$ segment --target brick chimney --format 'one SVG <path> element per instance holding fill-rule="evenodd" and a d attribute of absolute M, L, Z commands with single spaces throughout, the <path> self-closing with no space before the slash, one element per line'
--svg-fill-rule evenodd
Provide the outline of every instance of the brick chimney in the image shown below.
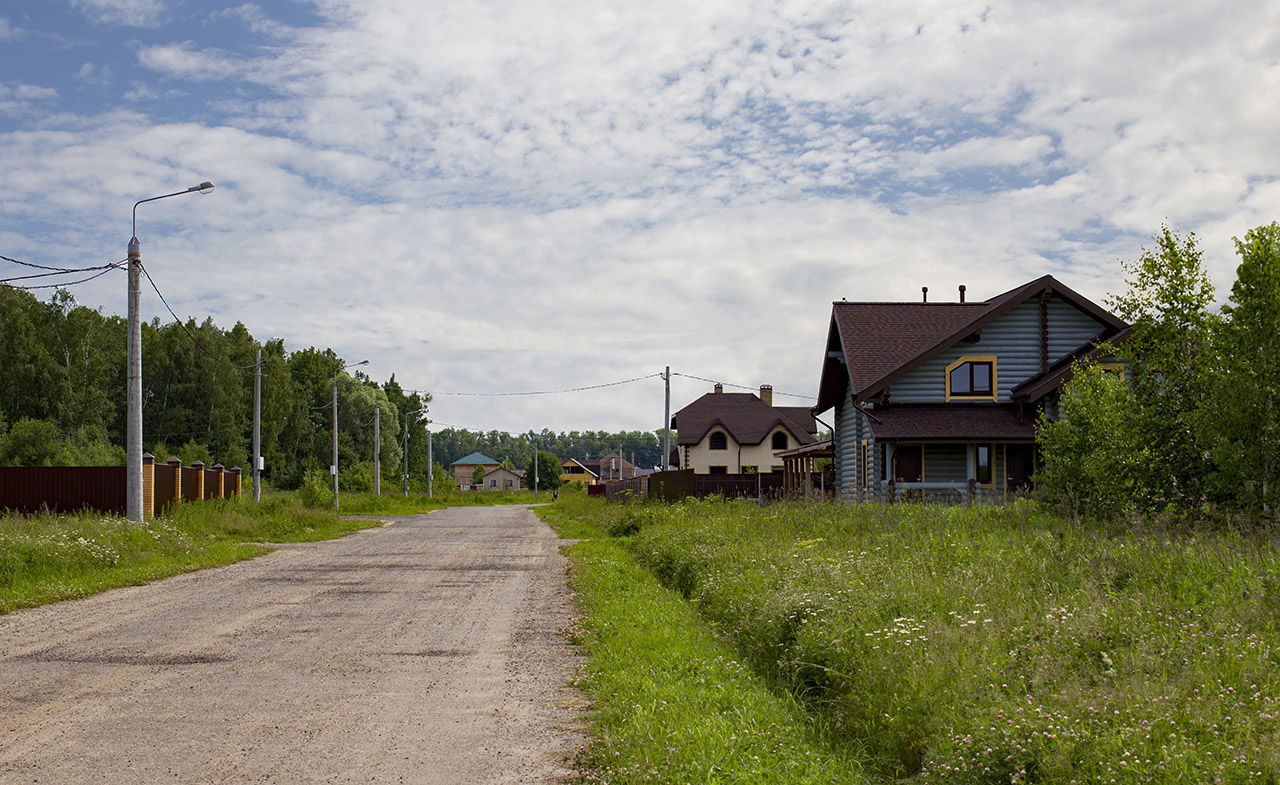
<path fill-rule="evenodd" d="M 713 392 L 717 394 L 723 393 L 723 386 L 721 383 L 717 383 L 714 385 Z"/>
<path fill-rule="evenodd" d="M 771 407 L 773 406 L 773 389 L 771 385 L 762 385 L 759 389 L 759 397 L 764 404 Z"/>

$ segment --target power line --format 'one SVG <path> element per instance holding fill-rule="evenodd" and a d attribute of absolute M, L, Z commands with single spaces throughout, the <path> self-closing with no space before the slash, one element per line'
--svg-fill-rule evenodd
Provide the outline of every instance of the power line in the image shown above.
<path fill-rule="evenodd" d="M 757 388 L 753 387 L 729 383 L 678 372 L 672 371 L 672 376 L 679 376 L 705 382 L 756 392 Z M 811 400 L 816 400 L 816 396 L 788 393 L 774 390 L 774 395 L 778 395 Z"/>
<path fill-rule="evenodd" d="M 550 395 L 586 391 L 628 384 L 661 376 L 661 371 L 639 377 L 594 385 L 541 391 L 503 392 L 438 392 L 427 390 L 402 390 L 406 392 L 426 393 L 435 396 L 472 397 L 506 397 Z"/>
<path fill-rule="evenodd" d="M 57 273 L 76 273 L 97 270 L 122 264 L 128 260 L 123 260 L 114 264 L 79 267 L 65 267 L 44 265 L 28 262 L 3 255 L 0 255 L 0 259 L 16 264 L 32 268 L 53 271 Z"/>
<path fill-rule="evenodd" d="M 22 276 L 0 280 L 0 284 L 13 289 L 28 291 L 55 288 L 62 288 L 88 282 L 119 268 L 124 262 L 120 262 L 93 268 L 86 268 L 100 271 L 92 275 L 78 280 L 31 286 L 15 285 L 8 282 L 33 277 L 44 277 L 44 275 L 30 276 Z M 50 273 L 47 275 L 62 275 L 66 272 Z"/>
<path fill-rule="evenodd" d="M 243 366 L 234 364 L 214 354 L 206 349 L 169 305 L 144 265 L 139 260 L 138 265 L 162 302 L 175 321 L 188 336 L 200 351 L 217 362 L 236 370 L 246 370 L 255 368 L 257 364 L 253 363 Z"/>

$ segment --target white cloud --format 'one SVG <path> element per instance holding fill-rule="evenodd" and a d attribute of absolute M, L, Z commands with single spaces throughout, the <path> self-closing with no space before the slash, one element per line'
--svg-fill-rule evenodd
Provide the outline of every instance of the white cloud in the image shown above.
<path fill-rule="evenodd" d="M 241 76 L 245 69 L 236 59 L 223 52 L 196 49 L 191 41 L 178 44 L 146 47 L 140 50 L 138 54 L 139 61 L 145 66 L 170 77 L 203 81 Z"/>
<path fill-rule="evenodd" d="M 972 298 L 986 298 L 1048 271 L 1099 301 L 1121 285 L 1119 266 L 1165 219 L 1178 231 L 1198 230 L 1218 286 L 1228 286 L 1234 265 L 1230 237 L 1280 216 L 1280 103 L 1280 10 L 1244 0 L 1217 6 L 1144 2 L 1001 4 L 931 0 L 890 4 L 722 2 L 435 4 L 407 0 L 321 1 L 324 25 L 296 29 L 273 21 L 271 5 L 246 4 L 228 13 L 281 44 L 247 53 L 198 38 L 143 46 L 138 61 L 193 95 L 214 91 L 208 124 L 144 122 L 124 113 L 57 120 L 6 135 L 4 220 L 48 227 L 41 241 L 0 234 L 0 241 L 77 257 L 121 253 L 132 201 L 211 178 L 217 192 L 143 206 L 139 229 L 149 267 L 179 312 L 285 337 L 292 348 L 331 345 L 347 357 L 370 357 L 375 379 L 395 374 L 405 386 L 464 391 L 513 391 L 583 386 L 672 368 L 690 374 L 802 393 L 815 391 L 831 300 L 866 299 L 952 298 L 962 282 Z M 440 422 L 500 429 L 660 426 L 661 383 L 654 380 L 579 396 L 507 399 L 442 398 L 432 410 Z M 106 281 L 85 296 L 119 311 L 120 281 Z M 0 87 L 0 108 L 57 97 Z M 120 88 L 125 99 L 154 100 L 154 89 L 135 81 Z M 677 408 L 707 386 L 685 380 L 676 385 Z"/>
<path fill-rule="evenodd" d="M 15 27 L 7 17 L 0 16 L 0 42 L 13 42 L 25 37 L 26 33 L 22 28 Z"/>
<path fill-rule="evenodd" d="M 93 20 L 104 23 L 145 28 L 156 27 L 164 18 L 167 13 L 162 0 L 71 0 L 71 5 Z"/>
<path fill-rule="evenodd" d="M 59 98 L 56 89 L 26 84 L 18 83 L 16 84 L 0 84 L 0 115 L 5 115 L 17 117 L 25 115 L 33 111 L 36 106 L 46 104 Z"/>

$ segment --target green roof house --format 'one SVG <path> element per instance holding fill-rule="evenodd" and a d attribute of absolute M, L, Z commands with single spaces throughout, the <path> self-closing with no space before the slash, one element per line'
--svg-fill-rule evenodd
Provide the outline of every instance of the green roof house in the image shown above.
<path fill-rule="evenodd" d="M 465 490 L 473 487 L 474 474 L 477 466 L 483 467 L 486 472 L 501 466 L 501 463 L 479 452 L 474 452 L 456 461 L 451 465 L 456 487 L 460 490 Z"/>

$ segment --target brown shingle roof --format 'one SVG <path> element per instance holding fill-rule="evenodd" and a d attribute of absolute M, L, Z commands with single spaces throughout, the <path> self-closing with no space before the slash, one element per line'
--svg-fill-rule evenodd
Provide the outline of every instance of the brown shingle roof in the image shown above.
<path fill-rule="evenodd" d="M 944 405 L 906 406 L 871 411 L 870 428 L 877 441 L 911 442 L 969 442 L 973 441 L 1018 442 L 1034 441 L 1035 435 L 1035 416 L 1023 415 L 1017 405 L 973 404 L 942 404 Z"/>
<path fill-rule="evenodd" d="M 677 412 L 672 419 L 672 427 L 678 430 L 677 445 L 691 445 L 699 443 L 714 426 L 719 425 L 739 444 L 760 444 L 779 423 L 802 445 L 815 441 L 811 434 L 816 430 L 816 422 L 811 411 L 803 407 L 769 407 L 753 393 L 708 393 Z"/>
<path fill-rule="evenodd" d="M 937 352 L 961 340 L 1013 306 L 1048 288 L 1080 310 L 1092 316 L 1114 332 L 1127 326 L 1120 319 L 1050 276 L 1046 275 L 983 302 L 965 303 L 923 303 L 837 302 L 833 304 L 831 330 L 816 410 L 823 411 L 839 404 L 847 385 L 852 385 L 855 396 L 864 398 L 877 392 L 893 380 Z M 839 357 L 831 357 L 830 352 L 837 352 Z"/>

